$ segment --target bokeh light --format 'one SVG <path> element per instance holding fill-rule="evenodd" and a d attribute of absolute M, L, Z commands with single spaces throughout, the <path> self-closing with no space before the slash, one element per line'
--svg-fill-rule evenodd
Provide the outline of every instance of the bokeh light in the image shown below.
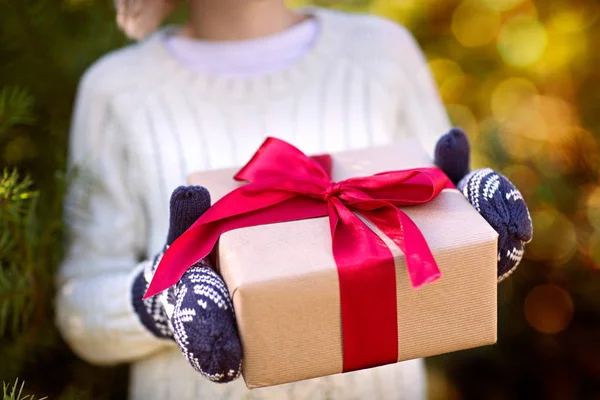
<path fill-rule="evenodd" d="M 524 310 L 526 319 L 531 326 L 540 333 L 549 334 L 555 334 L 560 332 L 567 328 L 572 319 L 574 308 L 573 300 L 567 291 L 556 285 L 550 284 L 544 284 L 534 287 L 527 295 L 524 305 Z"/>
<path fill-rule="evenodd" d="M 538 90 L 532 82 L 524 78 L 516 77 L 510 77 L 498 84 L 491 95 L 491 110 L 494 117 L 500 121 L 508 121 L 520 110 L 528 108 L 526 103 L 530 102 L 532 97 L 538 93 Z"/>
<path fill-rule="evenodd" d="M 533 169 L 525 165 L 519 164 L 515 164 L 506 167 L 500 171 L 505 176 L 517 187 L 526 200 L 533 197 L 534 193 L 540 182 L 539 176 L 535 172 Z"/>
<path fill-rule="evenodd" d="M 370 2 L 369 12 L 376 14 L 385 16 L 401 22 L 408 25 L 411 14 L 411 11 L 417 7 L 418 7 L 420 2 L 417 0 L 404 0 L 400 1 L 380 0 L 375 0 Z"/>
<path fill-rule="evenodd" d="M 595 268 L 600 269 L 600 231 L 596 230 L 591 236 L 589 240 L 587 252 L 589 257 L 593 263 Z"/>
<path fill-rule="evenodd" d="M 598 186 L 588 195 L 586 203 L 586 212 L 589 223 L 597 230 L 600 231 L 600 186 Z"/>
<path fill-rule="evenodd" d="M 577 59 L 583 56 L 588 49 L 587 36 L 581 32 L 577 32 L 566 34 L 556 29 L 548 29 L 548 42 L 551 43 L 546 49 L 535 68 L 536 72 L 545 79 L 549 76 L 560 74 L 572 67 Z"/>
<path fill-rule="evenodd" d="M 549 26 L 566 33 L 579 32 L 586 30 L 592 26 L 597 21 L 600 14 L 600 6 L 597 2 L 587 1 L 585 2 L 579 2 L 578 7 L 566 8 L 562 10 L 554 12 L 549 22 Z"/>
<path fill-rule="evenodd" d="M 581 169 L 588 169 L 592 171 L 600 171 L 600 152 L 598 148 L 598 142 L 595 134 L 590 131 L 580 126 L 573 126 L 570 131 L 572 140 L 570 143 L 570 149 L 573 155 L 572 160 L 573 163 L 578 163 L 578 167 Z"/>
<path fill-rule="evenodd" d="M 477 137 L 479 132 L 477 120 L 469 108 L 461 104 L 448 104 L 447 109 L 450 119 L 453 125 L 460 127 L 467 132 L 468 132 L 470 137 L 475 138 Z"/>
<path fill-rule="evenodd" d="M 439 91 L 444 103 L 454 103 L 460 101 L 468 85 L 468 79 L 463 72 L 461 67 L 454 61 L 447 59 L 438 58 L 429 62 L 429 68 L 435 79 L 439 89 Z"/>
<path fill-rule="evenodd" d="M 567 146 L 574 140 L 573 129 L 578 123 L 575 111 L 570 103 L 557 96 L 541 95 L 537 86 L 529 80 L 521 77 L 509 77 L 496 85 L 490 97 L 490 107 L 492 115 L 501 124 L 503 132 L 500 138 L 500 142 L 506 151 L 520 161 L 534 159 L 542 173 L 552 175 L 559 171 L 568 172 L 573 166 L 573 160 Z"/>
<path fill-rule="evenodd" d="M 574 125 L 575 121 L 574 113 L 570 104 L 557 97 L 537 95 L 527 100 L 529 104 L 525 103 L 526 108 L 520 109 L 515 121 L 520 125 L 520 134 L 536 139 L 547 141 L 552 145 L 560 145 L 567 141 L 571 138 L 570 134 L 570 127 Z"/>
<path fill-rule="evenodd" d="M 510 154 L 514 162 L 524 162 L 534 160 L 538 160 L 544 150 L 543 143 L 539 141 L 518 133 L 521 128 L 521 125 L 510 123 L 504 123 L 501 127 L 499 135 L 499 143 L 506 154 Z"/>
<path fill-rule="evenodd" d="M 535 62 L 540 59 L 547 45 L 547 33 L 545 27 L 535 18 L 528 16 L 518 16 L 507 21 L 502 27 L 499 35 L 497 44 L 499 52 L 504 62 L 510 65 L 521 67 L 525 67 Z"/>
<path fill-rule="evenodd" d="M 443 84 L 443 79 L 450 77 L 463 75 L 462 69 L 456 61 L 450 59 L 444 58 L 437 58 L 430 61 L 428 66 L 431 72 L 435 77 L 438 84 Z"/>
<path fill-rule="evenodd" d="M 576 249 L 577 239 L 576 231 L 572 221 L 567 216 L 555 209 L 541 209 L 531 213 L 534 230 L 534 235 L 533 240 L 527 247 L 526 257 L 536 260 L 549 262 L 554 265 L 561 265 L 567 262 L 574 254 Z"/>
<path fill-rule="evenodd" d="M 484 4 L 491 9 L 501 11 L 507 11 L 517 7 L 522 4 L 524 0 L 483 0 L 483 4 Z"/>
<path fill-rule="evenodd" d="M 480 1 L 463 1 L 459 7 L 454 12 L 452 18 L 452 31 L 459 43 L 466 47 L 475 47 L 485 45 L 493 42 L 497 35 L 500 28 L 501 21 L 501 17 L 499 12 L 484 6 Z"/>
<path fill-rule="evenodd" d="M 536 160 L 543 174 L 551 177 L 557 174 L 575 174 L 582 170 L 588 169 L 597 170 L 599 163 L 597 144 L 592 134 L 588 131 L 575 124 L 568 126 L 562 121 L 558 122 L 555 126 L 551 126 L 552 118 L 547 118 L 546 124 L 554 129 L 548 129 L 550 135 L 546 141 L 544 147 L 544 159 Z"/>

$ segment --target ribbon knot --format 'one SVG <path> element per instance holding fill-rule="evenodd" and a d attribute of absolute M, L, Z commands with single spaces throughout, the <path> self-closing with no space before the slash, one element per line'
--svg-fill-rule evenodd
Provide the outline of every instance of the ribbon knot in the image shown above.
<path fill-rule="evenodd" d="M 328 202 L 331 197 L 334 197 L 339 195 L 342 191 L 342 182 L 337 182 L 330 184 L 325 191 L 325 192 L 322 197 L 322 201 Z"/>
<path fill-rule="evenodd" d="M 385 172 L 368 177 L 352 178 L 336 183 L 332 183 L 327 168 L 331 166 L 331 158 L 312 159 L 290 144 L 275 138 L 267 138 L 249 162 L 235 175 L 234 179 L 248 182 L 227 194 L 206 211 L 199 219 L 166 250 L 146 293 L 145 298 L 156 294 L 177 283 L 186 270 L 211 252 L 221 234 L 238 228 L 328 216 L 331 234 L 332 251 L 339 278 L 340 312 L 342 328 L 344 372 L 397 362 L 398 346 L 395 263 L 392 253 L 383 240 L 370 229 L 355 212 L 372 223 L 402 250 L 412 286 L 417 287 L 440 278 L 441 274 L 421 231 L 408 216 L 397 207 L 428 203 L 450 184 L 445 174 L 437 168 L 418 168 L 409 170 Z M 332 201 L 341 195 L 345 201 Z"/>

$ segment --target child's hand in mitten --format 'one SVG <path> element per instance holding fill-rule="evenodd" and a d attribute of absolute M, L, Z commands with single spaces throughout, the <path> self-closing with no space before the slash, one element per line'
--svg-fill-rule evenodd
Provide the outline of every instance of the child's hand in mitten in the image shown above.
<path fill-rule="evenodd" d="M 501 281 L 514 271 L 522 259 L 525 244 L 532 240 L 532 223 L 528 209 L 520 192 L 507 178 L 488 168 L 470 171 L 470 148 L 468 140 L 464 132 L 459 129 L 453 129 L 448 133 L 441 137 L 436 146 L 435 153 L 435 164 L 441 168 L 468 200 L 494 229 L 498 234 L 498 280 Z"/>
<path fill-rule="evenodd" d="M 220 382 L 228 382 L 238 378 L 241 368 L 241 346 L 238 334 L 233 306 L 226 285 L 214 270 L 208 257 L 188 269 L 177 284 L 157 295 L 144 300 L 142 298 L 166 249 L 202 215 L 210 206 L 210 196 L 207 190 L 198 186 L 178 187 L 172 194 L 170 208 L 170 225 L 166 244 L 163 250 L 151 260 L 147 262 L 145 268 L 135 278 L 132 290 L 134 308 L 144 326 L 157 337 L 174 340 L 193 368 L 211 381 Z"/>

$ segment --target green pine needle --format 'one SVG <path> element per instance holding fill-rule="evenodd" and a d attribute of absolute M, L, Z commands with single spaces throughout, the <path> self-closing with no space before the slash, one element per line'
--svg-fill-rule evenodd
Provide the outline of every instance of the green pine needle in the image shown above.
<path fill-rule="evenodd" d="M 10 133 L 9 128 L 18 125 L 24 125 L 34 123 L 33 106 L 34 102 L 32 97 L 27 91 L 15 86 L 8 86 L 0 89 L 0 136 L 7 132 Z"/>
<path fill-rule="evenodd" d="M 35 192 L 29 190 L 32 185 L 31 178 L 27 177 L 20 179 L 16 169 L 9 173 L 8 169 L 4 169 L 0 183 L 0 205 L 12 202 L 13 204 L 24 200 L 27 200 L 35 196 Z"/>
<path fill-rule="evenodd" d="M 35 396 L 31 395 L 23 395 L 24 383 L 23 381 L 19 387 L 19 382 L 17 378 L 11 388 L 7 383 L 3 382 L 3 400 L 35 400 Z M 48 399 L 44 397 L 39 399 L 40 400 Z"/>
<path fill-rule="evenodd" d="M 35 242 L 27 237 L 29 220 L 35 212 L 35 202 L 30 201 L 36 197 L 36 192 L 31 190 L 32 182 L 28 177 L 21 179 L 16 171 L 9 172 L 5 169 L 0 180 L 0 337 L 4 336 L 9 330 L 15 334 L 26 323 L 30 316 L 33 308 L 32 298 L 36 285 L 31 261 Z"/>

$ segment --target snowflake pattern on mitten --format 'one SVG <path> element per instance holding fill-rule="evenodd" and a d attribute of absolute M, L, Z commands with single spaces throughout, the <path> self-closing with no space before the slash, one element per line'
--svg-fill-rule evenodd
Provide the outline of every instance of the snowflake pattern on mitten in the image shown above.
<path fill-rule="evenodd" d="M 205 188 L 198 186 L 181 186 L 173 192 L 170 205 L 170 223 L 166 244 L 161 252 L 143 265 L 143 270 L 136 272 L 132 287 L 132 300 L 134 309 L 143 325 L 155 336 L 174 340 L 185 357 L 196 371 L 212 381 L 222 383 L 232 381 L 241 375 L 242 348 L 237 329 L 235 314 L 229 292 L 221 277 L 215 272 L 208 257 L 200 261 L 186 271 L 177 284 L 158 294 L 144 300 L 143 297 L 165 253 L 171 244 L 193 224 L 210 206 L 210 195 Z"/>
<path fill-rule="evenodd" d="M 213 269 L 208 259 L 205 258 L 186 271 L 178 284 L 165 291 L 159 296 L 172 327 L 174 339 L 182 352 L 194 369 L 211 381 L 220 383 L 232 381 L 240 376 L 241 370 L 242 350 L 238 334 L 233 305 L 227 287 L 221 278 Z"/>
<path fill-rule="evenodd" d="M 474 170 L 468 174 L 458 183 L 457 187 L 474 207 L 499 234 L 498 243 L 498 281 L 502 280 L 509 276 L 516 268 L 523 257 L 525 244 L 529 243 L 532 238 L 532 221 L 523 197 L 516 187 L 505 177 L 489 168 Z"/>
<path fill-rule="evenodd" d="M 164 253 L 164 250 L 151 259 L 143 263 L 141 272 L 135 278 L 132 289 L 133 305 L 142 323 L 154 336 L 164 339 L 172 339 L 173 335 L 169 320 L 165 311 L 157 296 L 155 296 L 145 299 L 142 298 L 148 287 Z"/>
<path fill-rule="evenodd" d="M 513 184 L 505 177 L 489 168 L 470 171 L 470 146 L 468 138 L 461 128 L 453 128 L 438 140 L 435 150 L 435 163 L 450 179 L 479 213 L 495 230 L 498 234 L 498 240 L 497 271 L 498 281 L 502 281 L 514 271 L 523 257 L 525 244 L 529 243 L 532 238 L 532 223 L 527 206 L 521 194 Z"/>

